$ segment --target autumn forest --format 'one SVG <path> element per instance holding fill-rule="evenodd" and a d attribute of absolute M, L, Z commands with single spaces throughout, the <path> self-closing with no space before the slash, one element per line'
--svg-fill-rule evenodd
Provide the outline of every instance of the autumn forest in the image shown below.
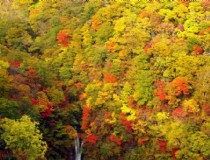
<path fill-rule="evenodd" d="M 210 160 L 210 0 L 205 0 L 192 1 L 188 0 L 86 0 L 0 0 L 0 160 Z"/>

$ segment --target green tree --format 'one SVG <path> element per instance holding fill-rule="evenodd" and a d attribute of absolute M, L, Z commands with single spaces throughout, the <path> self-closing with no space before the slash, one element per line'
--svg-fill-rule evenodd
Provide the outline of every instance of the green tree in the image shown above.
<path fill-rule="evenodd" d="M 28 116 L 24 116 L 20 118 L 22 119 L 14 120 L 8 119 L 6 118 L 1 120 L 1 128 L 3 129 L 3 133 L 0 137 L 6 142 L 6 146 L 8 149 L 12 149 L 12 153 L 14 154 L 16 158 L 21 159 L 24 157 L 31 160 L 40 159 L 45 159 L 45 153 L 47 149 L 47 144 L 42 139 L 42 135 L 38 129 L 37 127 L 38 123 L 37 122 L 33 122 Z"/>

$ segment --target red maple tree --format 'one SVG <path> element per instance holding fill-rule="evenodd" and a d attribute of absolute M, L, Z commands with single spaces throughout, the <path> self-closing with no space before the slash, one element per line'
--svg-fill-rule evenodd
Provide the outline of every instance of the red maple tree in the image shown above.
<path fill-rule="evenodd" d="M 46 105 L 47 107 L 44 112 L 41 113 L 41 117 L 44 118 L 46 118 L 50 116 L 52 112 L 52 107 L 50 103 L 47 103 Z"/>
<path fill-rule="evenodd" d="M 92 143 L 90 144 L 95 144 L 97 140 L 97 136 L 96 135 L 92 133 L 92 134 L 87 135 L 85 142 Z"/>
<path fill-rule="evenodd" d="M 163 152 L 165 153 L 167 150 L 167 141 L 163 140 L 158 140 L 157 142 L 159 146 L 159 149 Z"/>
<path fill-rule="evenodd" d="M 82 121 L 81 128 L 82 130 L 86 130 L 88 127 L 89 122 L 89 118 L 91 110 L 92 109 L 88 106 L 84 106 L 83 109 Z"/>
<path fill-rule="evenodd" d="M 110 140 L 111 141 L 117 144 L 117 145 L 121 145 L 122 144 L 122 140 L 121 139 L 116 137 L 116 136 L 112 134 L 112 136 L 111 134 L 109 138 Z"/>
<path fill-rule="evenodd" d="M 15 67 L 13 68 L 19 69 L 21 63 L 18 61 L 14 61 L 10 63 L 10 66 Z"/>
<path fill-rule="evenodd" d="M 171 152 L 171 157 L 176 159 L 177 157 L 176 156 L 176 152 L 180 150 L 177 148 L 173 148 Z"/>

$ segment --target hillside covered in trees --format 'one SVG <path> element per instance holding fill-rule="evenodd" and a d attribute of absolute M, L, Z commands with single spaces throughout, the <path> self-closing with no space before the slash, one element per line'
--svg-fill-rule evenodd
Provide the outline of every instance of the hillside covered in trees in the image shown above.
<path fill-rule="evenodd" d="M 210 1 L 206 0 L 194 1 L 182 0 L 164 1 L 124 0 L 0 0 L 0 160 L 79 160 L 78 154 L 82 153 L 81 159 L 87 160 L 210 160 Z"/>

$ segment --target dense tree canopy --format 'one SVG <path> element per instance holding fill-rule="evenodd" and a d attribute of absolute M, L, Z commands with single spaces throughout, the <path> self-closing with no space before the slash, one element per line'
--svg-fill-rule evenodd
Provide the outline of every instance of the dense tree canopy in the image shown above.
<path fill-rule="evenodd" d="M 79 138 L 82 148 L 83 160 L 174 160 L 210 160 L 210 43 L 210 4 L 208 0 L 198 1 L 184 1 L 180 0 L 168 1 L 108 0 L 55 0 L 50 1 L 40 0 L 2 0 L 0 4 L 0 153 L 0 159 L 35 160 L 70 160 L 75 158 L 75 138 Z"/>

